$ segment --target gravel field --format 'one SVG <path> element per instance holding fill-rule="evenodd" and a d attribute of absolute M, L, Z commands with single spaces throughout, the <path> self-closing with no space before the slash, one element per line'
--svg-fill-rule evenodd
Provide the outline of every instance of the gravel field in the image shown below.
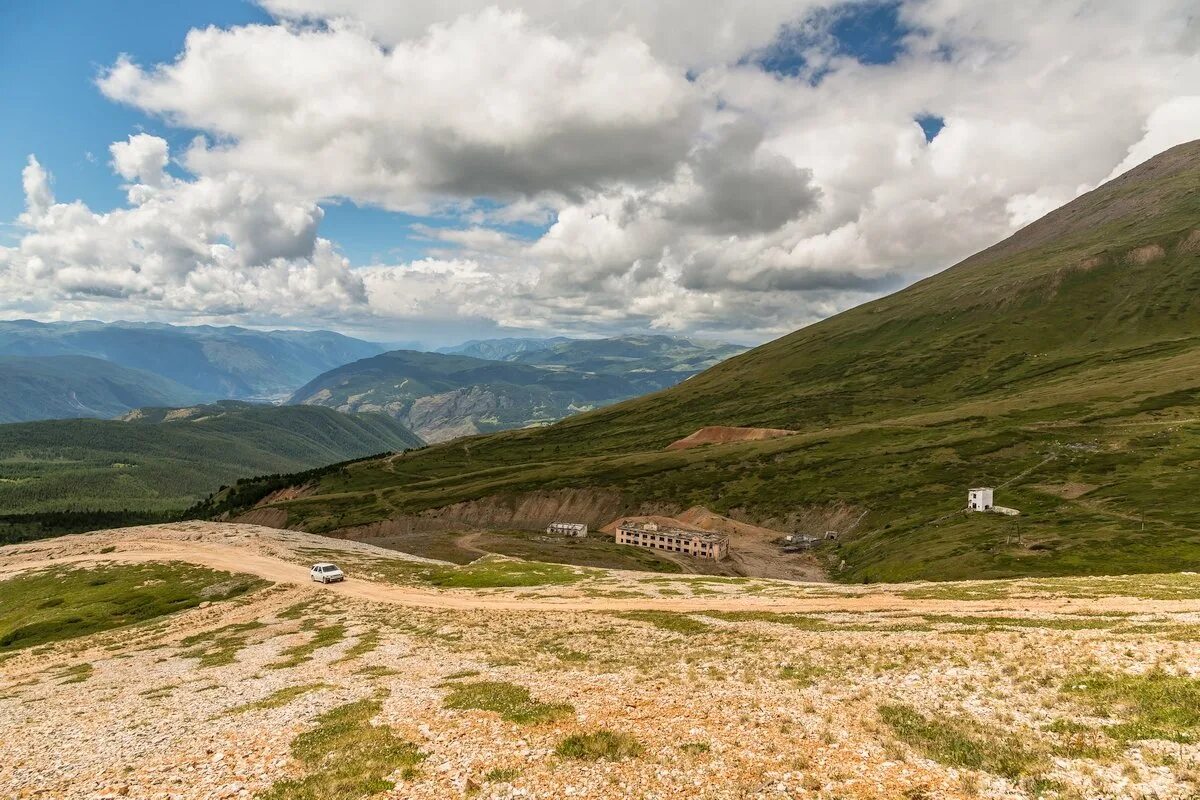
<path fill-rule="evenodd" d="M 423 584 L 408 571 L 445 567 L 362 544 L 250 526 L 191 523 L 90 534 L 0 549 L 0 586 L 56 564 L 71 570 L 163 560 L 245 572 L 273 582 L 244 595 L 124 627 L 20 650 L 0 651 L 0 797 L 83 798 L 387 797 L 392 798 L 937 798 L 942 797 L 1191 798 L 1200 790 L 1200 578 L 1191 575 L 892 587 L 846 587 L 580 571 L 568 583 L 447 589 Z M 303 564 L 319 557 L 343 562 L 352 578 L 341 587 L 309 585 Z M 572 738 L 600 732 L 625 748 L 575 752 Z"/>

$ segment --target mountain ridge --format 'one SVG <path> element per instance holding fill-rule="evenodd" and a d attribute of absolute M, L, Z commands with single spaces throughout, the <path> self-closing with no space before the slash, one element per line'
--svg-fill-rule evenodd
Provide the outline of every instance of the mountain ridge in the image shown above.
<path fill-rule="evenodd" d="M 349 411 L 360 410 L 392 414 L 428 441 L 435 442 L 488 431 L 543 425 L 575 413 L 670 386 L 698 372 L 703 367 L 742 349 L 735 345 L 700 345 L 672 337 L 634 337 L 595 340 L 542 340 L 547 346 L 510 353 L 504 360 L 487 360 L 465 355 L 398 350 L 331 369 L 299 389 L 288 399 L 289 403 L 317 404 Z"/>
<path fill-rule="evenodd" d="M 43 323 L 30 320 L 0 321 L 0 355 L 39 356 L 77 355 L 103 359 L 124 367 L 143 370 L 189 387 L 201 400 L 265 398 L 283 396 L 324 370 L 383 351 L 381 346 L 328 331 L 257 331 L 236 326 L 179 326 L 162 323 L 101 322 L 95 321 Z"/>
<path fill-rule="evenodd" d="M 0 371 L 5 379 L 0 386 L 0 423 L 24 422 L 47 418 L 112 417 L 142 405 L 157 404 L 184 404 L 201 399 L 200 393 L 173 381 L 143 370 L 124 367 L 105 360 L 86 356 L 68 355 L 33 357 L 0 355 Z"/>

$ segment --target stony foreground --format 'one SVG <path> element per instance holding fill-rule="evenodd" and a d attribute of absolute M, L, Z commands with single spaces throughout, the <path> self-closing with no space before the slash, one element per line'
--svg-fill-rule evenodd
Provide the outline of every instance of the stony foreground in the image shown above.
<path fill-rule="evenodd" d="M 156 560 L 234 569 L 265 580 L 243 595 L 122 628 L 0 654 L 0 797 L 85 798 L 367 797 L 412 798 L 672 798 L 1195 797 L 1200 785 L 1200 579 L 1192 575 L 849 588 L 710 578 L 676 578 L 497 562 L 459 570 L 354 544 L 252 527 L 195 523 L 167 528 L 129 529 L 0 549 L 0 586 L 49 567 L 113 570 Z M 307 584 L 306 561 L 337 559 L 353 576 L 343 587 Z"/>

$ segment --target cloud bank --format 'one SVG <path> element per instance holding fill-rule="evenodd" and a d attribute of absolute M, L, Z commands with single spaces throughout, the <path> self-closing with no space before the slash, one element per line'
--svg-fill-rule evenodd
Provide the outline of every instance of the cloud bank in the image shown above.
<path fill-rule="evenodd" d="M 175 61 L 149 65 L 118 55 L 96 82 L 106 96 L 196 135 L 190 145 L 172 154 L 163 139 L 140 132 L 110 147 L 114 179 L 125 182 L 128 204 L 106 212 L 55 199 L 47 170 L 32 156 L 22 178 L 28 205 L 15 246 L 0 249 L 0 312 L 46 316 L 140 316 L 322 326 L 415 339 L 432 322 L 573 333 L 650 329 L 762 341 L 937 271 L 1173 144 L 1200 137 L 1200 23 L 1187 0 L 985 4 L 945 0 L 873 2 L 638 3 L 395 3 L 367 0 L 265 0 L 276 24 L 192 30 Z M 425 257 L 406 263 L 352 264 L 320 231 L 325 203 L 350 203 L 429 217 Z M 856 15 L 883 10 L 891 21 L 871 50 L 845 33 Z M 931 140 L 918 119 L 945 123 Z"/>

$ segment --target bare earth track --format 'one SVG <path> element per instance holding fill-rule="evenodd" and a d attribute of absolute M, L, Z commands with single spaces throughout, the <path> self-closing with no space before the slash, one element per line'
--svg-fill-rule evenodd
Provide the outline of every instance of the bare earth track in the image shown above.
<path fill-rule="evenodd" d="M 0 742 L 0 797 L 250 798 L 312 772 L 289 748 L 326 711 L 381 697 L 373 721 L 421 750 L 419 765 L 383 776 L 396 787 L 373 796 L 392 798 L 559 798 L 1194 797 L 1200 777 L 1200 718 L 1167 715 L 1179 728 L 1156 732 L 1146 709 L 1153 697 L 1091 701 L 1082 686 L 1115 680 L 1151 682 L 1173 702 L 1192 702 L 1200 685 L 1200 579 L 1187 574 L 1103 579 L 1051 579 L 869 587 L 581 569 L 490 558 L 462 568 L 354 542 L 246 525 L 187 523 L 90 534 L 0 548 L 0 586 L 44 569 L 175 561 L 263 578 L 274 585 L 238 599 L 203 606 L 151 622 L 0 656 L 0 713 L 10 722 Z M 445 701 L 454 687 L 481 681 L 527 689 L 535 700 L 569 710 L 535 723 L 506 719 L 495 711 L 449 708 Z M 643 750 L 624 760 L 577 760 L 555 752 L 564 737 L 601 728 L 633 736 Z M 308 582 L 307 563 L 328 558 L 346 566 L 352 579 L 326 588 Z M 1139 736 L 1107 733 L 1137 721 Z"/>

